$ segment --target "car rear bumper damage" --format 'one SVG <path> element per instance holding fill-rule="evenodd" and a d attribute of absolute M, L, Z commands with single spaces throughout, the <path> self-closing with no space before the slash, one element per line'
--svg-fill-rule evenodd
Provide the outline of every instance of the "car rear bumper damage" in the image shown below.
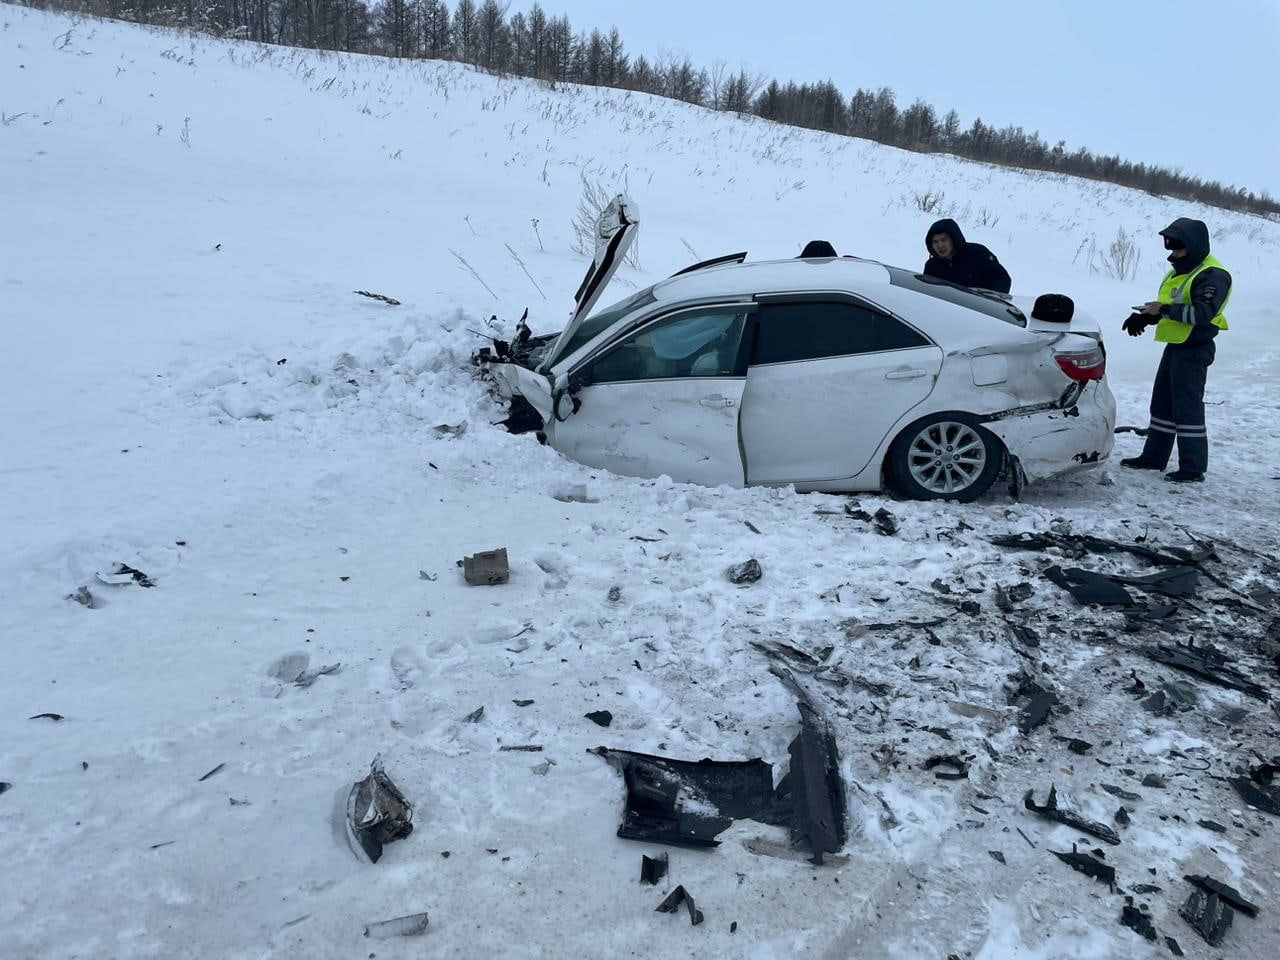
<path fill-rule="evenodd" d="M 1020 486 L 1020 481 L 1038 481 L 1097 466 L 1107 461 L 1113 448 L 1116 407 L 1114 397 L 1103 381 L 1084 385 L 1073 402 L 1034 406 L 1005 411 L 985 418 L 984 426 L 1002 441 L 1013 463 L 1014 487 Z"/>

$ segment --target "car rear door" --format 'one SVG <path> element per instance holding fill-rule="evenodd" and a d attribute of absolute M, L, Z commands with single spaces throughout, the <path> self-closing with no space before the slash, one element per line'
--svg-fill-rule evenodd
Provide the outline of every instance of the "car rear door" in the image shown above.
<path fill-rule="evenodd" d="M 574 460 L 624 475 L 650 477 L 666 474 L 674 480 L 709 485 L 744 485 L 738 424 L 747 367 L 742 335 L 753 305 L 740 303 L 694 307 L 666 314 L 627 334 L 566 375 L 565 382 L 581 385 L 574 396 L 576 411 L 555 423 L 548 436 L 553 446 Z"/>
<path fill-rule="evenodd" d="M 800 296 L 760 297 L 742 403 L 741 424 L 747 483 L 811 482 L 849 478 L 861 472 L 893 425 L 932 392 L 944 353 L 919 330 L 866 302 L 848 295 L 817 294 Z"/>

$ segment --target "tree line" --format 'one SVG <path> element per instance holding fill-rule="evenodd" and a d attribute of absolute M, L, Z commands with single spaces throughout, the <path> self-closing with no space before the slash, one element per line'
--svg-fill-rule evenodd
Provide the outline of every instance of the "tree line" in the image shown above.
<path fill-rule="evenodd" d="M 381 0 L 371 5 L 361 0 L 20 0 L 32 7 L 73 11 L 140 23 L 183 27 L 222 36 L 279 45 L 410 58 L 450 59 L 500 74 L 639 91 L 713 109 L 755 115 L 771 121 L 874 141 L 919 152 L 944 152 L 997 165 L 1073 175 L 1264 216 L 1280 215 L 1280 204 L 1269 195 L 1192 176 L 1170 168 L 1069 147 L 1061 139 L 1051 146 L 1038 134 L 1013 125 L 998 128 L 977 119 L 965 127 L 954 109 L 942 114 L 922 99 L 900 108 L 890 87 L 844 95 L 832 81 L 799 84 L 728 69 L 720 61 L 710 68 L 696 66 L 686 57 L 665 54 L 653 59 L 629 56 L 618 30 L 575 32 L 567 16 L 551 16 L 536 1 L 527 12 L 509 13 L 510 3 L 493 0 Z"/>

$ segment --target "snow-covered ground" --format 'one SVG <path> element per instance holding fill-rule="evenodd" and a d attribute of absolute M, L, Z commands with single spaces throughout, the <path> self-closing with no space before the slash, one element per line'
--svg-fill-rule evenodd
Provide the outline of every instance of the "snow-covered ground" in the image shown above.
<path fill-rule="evenodd" d="M 1275 605 L 1279 494 L 1280 224 L 1091 183 L 924 156 L 617 92 L 490 77 L 453 64 L 397 62 L 231 43 L 0 5 L 0 317 L 9 364 L 0 388 L 0 782 L 0 957 L 598 957 L 1121 958 L 1169 955 L 1116 923 L 1124 900 L 1048 855 L 1083 838 L 1023 811 L 1022 792 L 1055 784 L 1088 816 L 1110 823 L 1118 803 L 1102 782 L 1143 794 L 1109 859 L 1122 886 L 1159 885 L 1138 899 L 1190 956 L 1275 956 L 1280 948 L 1280 854 L 1275 819 L 1245 807 L 1221 778 L 1275 746 L 1276 715 L 1267 705 L 1151 664 L 1118 613 L 1082 610 L 1040 574 L 1050 562 L 1147 573 L 1136 558 L 1054 556 L 993 547 L 993 534 L 1054 529 L 1172 547 L 1192 534 L 1222 541 L 1217 576 L 1177 618 L 1178 636 L 1214 641 L 1275 691 L 1265 631 Z M 900 519 L 895 537 L 844 514 L 845 499 L 773 489 L 717 490 L 605 476 L 492 424 L 504 415 L 467 362 L 494 313 L 504 335 L 526 305 L 536 332 L 559 329 L 584 266 L 570 227 L 586 179 L 632 192 L 645 214 L 637 268 L 624 268 L 606 302 L 697 260 L 745 248 L 758 258 L 794 255 L 809 238 L 904 266 L 922 262 L 926 225 L 949 213 L 1002 256 L 1020 293 L 1065 291 L 1104 322 L 1121 422 L 1142 425 L 1157 346 L 1118 335 L 1130 305 L 1151 298 L 1164 265 L 1157 230 L 1178 215 L 1204 218 L 1236 287 L 1208 389 L 1211 478 L 1186 488 L 1110 468 L 965 506 L 860 498 Z M 758 644 L 826 654 L 826 681 L 793 664 L 835 726 L 850 803 L 846 859 L 820 868 L 783 856 L 785 831 L 740 820 L 711 852 L 671 849 L 671 879 L 694 894 L 707 922 L 653 912 L 666 890 L 637 884 L 644 845 L 615 838 L 625 790 L 618 774 L 586 749 L 603 745 L 688 759 L 764 757 L 781 774 L 800 716 Z M 373 865 L 356 861 L 336 826 L 336 808 L 376 754 L 416 807 L 414 832 Z M 1262 905 L 1213 952 L 1177 917 L 1187 873 L 1211 873 Z M 1069 709 L 1026 736 L 1005 693 L 1019 669 L 1055 688 Z M 1131 672 L 1194 687 L 1198 707 L 1174 718 L 1153 716 L 1128 692 Z M 1089 268 L 1090 241 L 1103 250 L 1123 226 L 1143 252 L 1137 279 L 1124 283 Z M 466 587 L 454 561 L 502 545 L 512 557 L 509 585 Z M 1011 618 L 1040 632 L 1039 649 L 1012 642 L 991 591 L 1024 580 L 1036 591 Z M 367 922 L 428 911 L 422 937 L 372 942 L 361 935 Z M 302 688 L 274 678 L 288 654 L 342 667 Z M 947 752 L 974 756 L 969 780 L 937 781 L 921 762 Z M 765 568 L 761 582 L 737 588 L 723 570 L 752 556 Z M 147 573 L 154 588 L 100 582 L 120 562 Z M 872 624 L 945 617 L 931 632 Z M 912 198 L 943 190 L 943 207 L 926 214 Z M 1054 734 L 1097 744 L 1077 757 Z M 608 730 L 582 717 L 603 708 L 615 716 Z M 1140 440 L 1124 434 L 1116 457 L 1136 453 Z M 93 609 L 66 599 L 87 584 Z"/>

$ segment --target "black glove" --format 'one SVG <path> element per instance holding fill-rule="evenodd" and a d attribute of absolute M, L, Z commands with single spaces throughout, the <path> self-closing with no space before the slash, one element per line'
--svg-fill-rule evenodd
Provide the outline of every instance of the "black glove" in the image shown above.
<path fill-rule="evenodd" d="M 1143 314 L 1135 312 L 1130 315 L 1123 323 L 1123 330 L 1133 337 L 1141 336 L 1146 328 L 1158 319 Z"/>

